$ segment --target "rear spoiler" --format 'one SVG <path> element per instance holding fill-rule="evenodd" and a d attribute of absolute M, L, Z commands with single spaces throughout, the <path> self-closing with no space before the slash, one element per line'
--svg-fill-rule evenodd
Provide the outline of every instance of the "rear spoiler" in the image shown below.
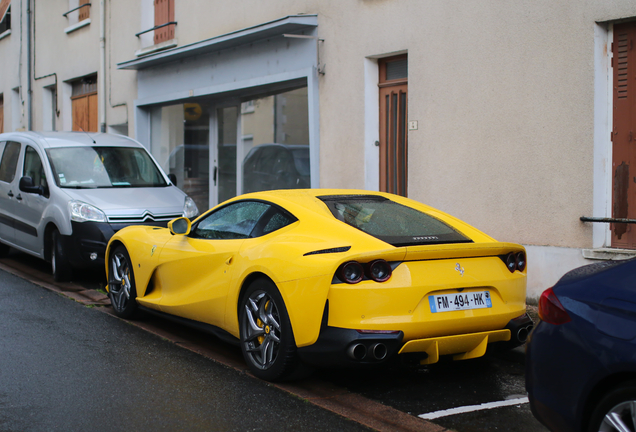
<path fill-rule="evenodd" d="M 503 242 L 490 242 L 486 243 L 475 243 L 455 244 L 407 246 L 404 261 L 424 260 L 466 258 L 497 256 L 505 255 L 511 252 L 525 252 L 525 248 L 519 244 Z"/>
<path fill-rule="evenodd" d="M 484 242 L 480 243 L 462 243 L 407 246 L 369 252 L 353 255 L 348 255 L 345 260 L 356 260 L 362 262 L 366 262 L 374 259 L 381 258 L 390 261 L 410 261 L 465 258 L 500 256 L 506 255 L 511 252 L 525 252 L 525 248 L 519 244 L 503 242 Z"/>

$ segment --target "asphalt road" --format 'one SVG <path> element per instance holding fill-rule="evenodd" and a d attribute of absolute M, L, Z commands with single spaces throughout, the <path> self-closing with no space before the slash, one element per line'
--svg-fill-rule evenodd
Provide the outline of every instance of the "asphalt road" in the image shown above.
<path fill-rule="evenodd" d="M 0 270 L 0 431 L 21 431 L 273 431 L 297 430 L 318 431 L 356 431 L 369 430 L 361 425 L 294 397 L 276 388 L 194 353 L 130 324 L 80 304 Z"/>
<path fill-rule="evenodd" d="M 238 349 L 203 334 L 151 316 L 130 323 L 106 314 L 111 307 L 87 308 L 0 270 L 0 431 L 26 430 L 84 430 L 88 424 L 91 430 L 151 430 L 365 430 L 363 424 L 378 430 L 485 432 L 490 431 L 543 432 L 547 430 L 533 417 L 525 400 L 523 349 L 488 354 L 483 358 L 460 362 L 443 362 L 425 367 L 407 367 L 397 364 L 373 370 L 318 370 L 311 378 L 292 384 L 270 385 L 250 376 Z M 78 293 L 90 297 L 105 283 L 102 276 L 89 273 L 80 275 L 74 284 L 53 284 L 47 263 L 22 254 L 14 254 L 10 259 L 0 260 L 0 265 L 42 285 L 76 298 Z M 35 418 L 37 427 L 28 429 L 26 419 Z M 66 304 L 75 312 L 52 311 Z M 70 423 L 71 427 L 55 428 L 60 419 Z M 30 327 L 35 334 L 14 338 Z M 25 382 L 36 387 L 26 392 L 21 389 Z"/>

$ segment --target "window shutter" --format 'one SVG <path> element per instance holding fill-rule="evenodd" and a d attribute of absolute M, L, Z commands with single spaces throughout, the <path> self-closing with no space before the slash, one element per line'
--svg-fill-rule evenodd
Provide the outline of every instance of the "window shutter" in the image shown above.
<path fill-rule="evenodd" d="M 174 21 L 174 0 L 154 0 L 155 20 L 155 26 L 161 25 L 170 22 Z M 174 24 L 154 30 L 154 43 L 157 44 L 174 38 Z"/>
<path fill-rule="evenodd" d="M 11 0 L 0 0 L 0 21 L 2 21 L 5 17 L 5 15 L 11 3 Z"/>
<path fill-rule="evenodd" d="M 90 10 L 91 6 L 84 6 L 86 7 L 81 7 L 79 10 L 79 21 L 82 21 L 89 18 L 90 16 Z M 80 0 L 79 4 L 80 6 L 86 4 L 88 4 L 90 0 Z"/>
<path fill-rule="evenodd" d="M 613 56 L 613 128 L 612 132 L 613 152 L 613 176 L 612 217 L 636 219 L 636 22 L 623 23 L 614 26 Z M 636 249 L 636 226 L 625 224 L 612 224 L 612 247 Z"/>

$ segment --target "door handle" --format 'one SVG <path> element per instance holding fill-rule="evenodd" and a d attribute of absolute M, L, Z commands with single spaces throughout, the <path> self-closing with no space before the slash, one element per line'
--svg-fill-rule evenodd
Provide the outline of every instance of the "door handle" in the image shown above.
<path fill-rule="evenodd" d="M 214 186 L 218 185 L 217 184 L 217 168 L 216 166 L 214 167 L 213 176 Z"/>
<path fill-rule="evenodd" d="M 10 197 L 13 197 L 14 195 L 11 190 L 8 192 L 8 196 Z"/>
<path fill-rule="evenodd" d="M 21 194 L 18 194 L 16 198 L 17 200 L 21 201 L 22 199 Z"/>

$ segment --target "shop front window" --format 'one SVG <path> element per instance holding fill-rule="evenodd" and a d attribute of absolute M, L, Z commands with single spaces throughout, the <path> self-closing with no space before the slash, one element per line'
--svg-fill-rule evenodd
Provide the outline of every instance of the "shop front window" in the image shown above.
<path fill-rule="evenodd" d="M 239 104 L 216 108 L 213 100 L 201 100 L 192 103 L 178 104 L 153 108 L 151 112 L 151 152 L 166 172 L 176 176 L 178 186 L 193 199 L 201 211 L 242 193 L 276 189 L 310 188 L 310 166 L 307 86 L 293 90 L 245 100 Z M 216 125 L 215 133 L 210 133 L 210 124 Z"/>

